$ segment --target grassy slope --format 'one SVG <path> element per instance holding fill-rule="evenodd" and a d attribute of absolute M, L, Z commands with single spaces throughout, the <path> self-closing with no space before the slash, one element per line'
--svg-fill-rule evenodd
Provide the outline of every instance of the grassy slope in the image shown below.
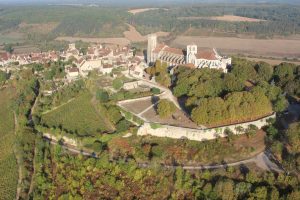
<path fill-rule="evenodd" d="M 86 135 L 95 134 L 98 132 L 106 131 L 108 128 L 104 121 L 104 117 L 101 112 L 97 113 L 94 107 L 91 102 L 92 95 L 86 92 L 78 97 L 73 101 L 53 111 L 46 114 L 42 117 L 42 121 L 50 127 L 54 126 L 58 127 L 60 124 L 65 129 L 75 132 L 77 130 L 78 134 L 82 135 Z"/>
<path fill-rule="evenodd" d="M 0 131 L 0 199 L 14 199 L 16 194 L 17 180 L 18 176 L 16 160 L 13 151 L 13 146 L 15 138 L 14 131 L 14 122 L 13 113 L 9 107 L 9 102 L 13 92 L 9 89 L 5 89 L 0 91 Z"/>

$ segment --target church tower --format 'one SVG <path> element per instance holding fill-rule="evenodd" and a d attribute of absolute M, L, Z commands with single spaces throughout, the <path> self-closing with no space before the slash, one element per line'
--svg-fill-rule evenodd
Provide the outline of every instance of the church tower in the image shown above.
<path fill-rule="evenodd" d="M 155 60 L 153 53 L 153 50 L 156 48 L 157 44 L 157 36 L 154 34 L 152 34 L 148 36 L 148 40 L 147 55 L 147 64 L 150 64 L 156 61 Z"/>
<path fill-rule="evenodd" d="M 194 64 L 195 60 L 195 56 L 197 53 L 197 45 L 188 45 L 187 48 L 187 53 L 186 62 L 187 64 L 190 63 Z"/>

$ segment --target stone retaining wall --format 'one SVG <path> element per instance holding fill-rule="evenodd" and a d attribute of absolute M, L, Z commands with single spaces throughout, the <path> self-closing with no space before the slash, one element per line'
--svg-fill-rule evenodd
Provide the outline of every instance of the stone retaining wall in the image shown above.
<path fill-rule="evenodd" d="M 179 127 L 164 125 L 157 124 L 151 127 L 151 123 L 144 123 L 144 125 L 139 128 L 137 135 L 143 136 L 144 135 L 150 135 L 160 137 L 165 137 L 177 139 L 183 139 L 183 138 L 191 140 L 199 141 L 212 140 L 218 137 L 227 137 L 225 130 L 229 130 L 236 134 L 244 134 L 251 124 L 260 129 L 267 124 L 268 119 L 275 118 L 277 113 L 273 113 L 273 114 L 263 118 L 254 121 L 238 124 L 220 127 L 216 128 L 200 129 L 195 129 Z M 237 131 L 238 127 L 240 127 L 241 131 Z"/>

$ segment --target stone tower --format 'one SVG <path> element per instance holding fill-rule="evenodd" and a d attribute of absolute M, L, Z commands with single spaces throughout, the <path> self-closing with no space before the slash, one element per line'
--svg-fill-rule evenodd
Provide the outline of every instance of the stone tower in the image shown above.
<path fill-rule="evenodd" d="M 193 45 L 195 44 L 191 45 L 188 45 L 187 48 L 187 52 L 186 63 L 193 63 L 194 65 L 195 59 L 194 61 L 195 57 L 196 53 L 197 55 L 197 45 Z"/>
<path fill-rule="evenodd" d="M 154 59 L 153 50 L 156 48 L 157 44 L 157 36 L 154 34 L 152 34 L 148 36 L 148 40 L 147 55 L 147 63 L 150 64 L 154 62 L 155 62 L 155 57 Z"/>
<path fill-rule="evenodd" d="M 70 45 L 69 43 L 69 50 L 73 50 L 77 48 L 76 47 L 75 43 L 71 43 Z"/>

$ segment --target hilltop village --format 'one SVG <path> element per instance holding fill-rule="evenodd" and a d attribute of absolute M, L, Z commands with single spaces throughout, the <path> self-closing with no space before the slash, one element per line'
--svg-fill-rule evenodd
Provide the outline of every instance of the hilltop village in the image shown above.
<path fill-rule="evenodd" d="M 179 200 L 201 199 L 220 200 L 298 200 L 300 196 L 300 96 L 299 28 L 300 6 L 295 5 L 264 3 L 259 4 L 243 3 L 214 4 L 183 1 L 178 3 L 148 1 L 153 7 L 137 6 L 145 1 L 105 1 L 90 5 L 86 1 L 76 0 L 77 4 L 63 4 L 65 0 L 61 0 L 59 5 L 44 5 L 46 0 L 11 6 L 7 4 L 17 0 L 4 0 L 0 15 L 0 200 L 50 199 L 67 200 L 121 199 L 132 200 L 140 199 Z"/>
<path fill-rule="evenodd" d="M 114 45 L 96 44 L 91 45 L 88 49 L 86 55 L 83 55 L 76 47 L 74 43 L 70 44 L 68 48 L 65 51 L 59 52 L 52 51 L 48 52 L 21 54 L 0 53 L 0 65 L 4 66 L 4 70 L 9 71 L 13 67 L 9 64 L 15 64 L 15 66 L 36 63 L 45 63 L 58 61 L 60 59 L 68 61 L 68 60 L 72 60 L 72 65 L 65 67 L 66 77 L 68 81 L 76 80 L 79 76 L 86 77 L 90 71 L 96 70 L 102 73 L 107 74 L 111 73 L 114 68 L 121 67 L 126 68 L 128 74 L 134 77 L 141 78 L 145 77 L 145 70 L 149 65 L 153 65 L 156 61 L 166 62 L 170 70 L 179 66 L 184 66 L 190 68 L 204 68 L 219 69 L 226 73 L 228 68 L 231 64 L 231 58 L 221 57 L 215 49 L 202 51 L 198 50 L 196 45 L 188 45 L 186 49 L 173 48 L 166 45 L 157 43 L 157 36 L 152 34 L 148 36 L 148 41 L 147 54 L 140 52 L 135 53 L 133 49 L 127 46 L 122 47 Z"/>

